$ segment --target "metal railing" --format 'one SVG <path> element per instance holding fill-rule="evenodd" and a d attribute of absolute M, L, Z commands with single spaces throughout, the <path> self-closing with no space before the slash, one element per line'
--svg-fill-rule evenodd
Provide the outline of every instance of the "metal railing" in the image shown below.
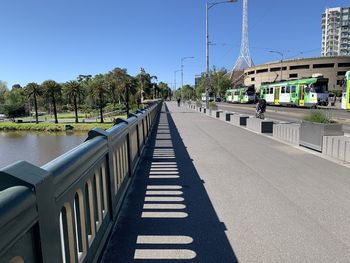
<path fill-rule="evenodd" d="M 156 118 L 160 111 L 161 103 L 157 103 L 147 109 L 131 114 L 127 120 L 119 119 L 119 123 L 108 130 L 96 129 L 91 130 L 86 141 L 77 147 L 39 168 L 27 162 L 21 161 L 0 170 L 0 262 L 96 262 L 101 254 L 103 247 L 116 220 L 127 188 L 136 169 L 146 142 Z"/>

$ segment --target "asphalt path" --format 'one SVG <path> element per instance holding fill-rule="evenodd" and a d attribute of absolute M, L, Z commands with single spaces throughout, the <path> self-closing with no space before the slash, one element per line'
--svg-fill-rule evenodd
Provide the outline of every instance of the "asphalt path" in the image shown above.
<path fill-rule="evenodd" d="M 314 109 L 299 108 L 295 108 L 279 106 L 267 106 L 267 110 L 264 117 L 271 119 L 284 121 L 291 122 L 295 122 L 300 123 L 306 115 L 307 115 Z M 346 133 L 350 133 L 350 112 L 339 109 L 329 107 L 327 108 L 319 108 L 332 118 L 339 122 L 343 124 L 343 128 Z M 255 112 L 255 104 L 239 104 L 221 103 L 217 103 L 218 107 L 222 110 L 231 111 L 244 114 L 253 115 Z"/>

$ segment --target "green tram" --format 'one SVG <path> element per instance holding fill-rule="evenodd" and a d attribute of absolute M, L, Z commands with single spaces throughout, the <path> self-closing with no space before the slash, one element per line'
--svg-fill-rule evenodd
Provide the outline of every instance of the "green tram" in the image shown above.
<path fill-rule="evenodd" d="M 280 82 L 268 83 L 262 84 L 260 88 L 260 97 L 266 100 L 267 104 L 272 105 L 299 106 L 302 107 L 314 107 L 318 105 L 328 106 L 328 79 L 321 77 L 311 77 L 295 80 L 288 80 Z"/>
<path fill-rule="evenodd" d="M 342 95 L 341 108 L 343 109 L 350 110 L 350 71 L 347 71 L 345 75 L 345 77 L 343 85 Z"/>
<path fill-rule="evenodd" d="M 226 99 L 226 102 L 235 103 L 254 103 L 255 101 L 255 91 L 254 87 L 250 86 L 252 87 L 242 87 L 233 89 L 229 89 L 227 90 L 225 95 Z"/>

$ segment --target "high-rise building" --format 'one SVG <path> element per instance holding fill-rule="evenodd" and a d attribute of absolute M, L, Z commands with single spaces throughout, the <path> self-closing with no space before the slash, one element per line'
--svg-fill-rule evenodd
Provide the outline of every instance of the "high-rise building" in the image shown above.
<path fill-rule="evenodd" d="M 346 8 L 338 7 L 333 8 L 327 8 L 322 15 L 322 47 L 321 56 L 331 56 L 350 55 L 350 7 L 344 7 Z"/>

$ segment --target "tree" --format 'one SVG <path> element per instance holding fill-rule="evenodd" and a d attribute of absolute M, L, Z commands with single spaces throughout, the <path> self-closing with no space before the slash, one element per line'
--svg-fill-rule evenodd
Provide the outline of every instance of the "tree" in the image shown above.
<path fill-rule="evenodd" d="M 36 120 L 36 124 L 38 124 L 38 102 L 37 104 L 38 97 L 42 95 L 42 90 L 40 86 L 36 83 L 33 82 L 29 83 L 28 83 L 25 88 L 25 91 L 28 97 L 33 97 L 34 101 L 35 115 Z"/>
<path fill-rule="evenodd" d="M 14 84 L 12 87 L 12 89 L 22 89 L 22 86 L 19 84 Z"/>
<path fill-rule="evenodd" d="M 64 86 L 64 90 L 66 94 L 68 97 L 73 99 L 73 103 L 75 115 L 75 123 L 78 123 L 78 100 L 81 95 L 83 92 L 82 88 L 79 82 L 77 81 L 68 81 Z"/>
<path fill-rule="evenodd" d="M 223 68 L 217 71 L 214 67 L 214 69 L 210 71 L 210 75 L 211 91 L 212 92 L 218 96 L 224 96 L 226 92 L 226 90 L 231 88 L 232 86 L 231 81 L 227 75 L 227 69 Z M 205 86 L 206 78 L 204 72 L 201 76 L 198 86 L 197 86 L 195 91 L 197 98 L 201 98 L 201 94 L 205 92 Z"/>
<path fill-rule="evenodd" d="M 163 82 L 160 82 L 158 85 L 159 92 L 161 96 L 162 99 L 166 99 L 171 96 L 171 91 L 167 84 Z"/>
<path fill-rule="evenodd" d="M 10 90 L 12 91 L 6 91 L 4 94 L 4 111 L 7 116 L 11 118 L 20 117 L 25 115 L 26 114 L 25 105 L 26 100 L 24 90 L 20 87 L 16 88 Z"/>
<path fill-rule="evenodd" d="M 194 96 L 194 88 L 189 85 L 184 85 L 182 91 L 182 95 L 184 100 L 189 100 L 193 98 Z"/>
<path fill-rule="evenodd" d="M 0 80 L 0 113 L 3 113 L 4 111 L 5 97 L 5 93 L 8 92 L 7 86 L 6 82 Z"/>
<path fill-rule="evenodd" d="M 135 95 L 137 92 L 137 87 L 135 79 L 126 72 L 128 71 L 124 68 L 114 68 L 110 73 L 113 77 L 113 81 L 115 85 L 117 93 L 118 93 L 126 108 L 127 115 L 129 115 L 130 105 L 130 95 Z"/>
<path fill-rule="evenodd" d="M 138 84 L 137 84 L 140 97 L 140 101 L 141 103 L 141 98 L 147 99 L 151 98 L 152 92 L 152 88 L 154 88 L 154 83 L 152 83 L 152 80 L 157 78 L 156 76 L 152 76 L 148 73 L 147 73 L 142 67 L 140 72 L 136 77 L 137 81 L 138 79 Z M 138 103 L 138 108 L 139 106 L 139 101 Z"/>
<path fill-rule="evenodd" d="M 81 74 L 77 77 L 77 81 L 80 83 L 86 81 L 87 83 L 90 79 L 91 81 L 92 75 L 85 75 Z"/>
<path fill-rule="evenodd" d="M 41 85 L 43 89 L 44 95 L 46 95 L 49 99 L 50 97 L 50 101 L 53 107 L 55 122 L 56 123 L 58 123 L 57 112 L 56 103 L 57 97 L 61 95 L 61 85 L 60 85 L 56 82 L 53 80 L 45 80 Z"/>
<path fill-rule="evenodd" d="M 211 73 L 211 84 L 213 88 L 213 91 L 216 95 L 221 97 L 225 95 L 227 89 L 230 89 L 232 86 L 231 81 L 228 75 L 227 74 L 227 70 L 224 68 L 223 68 L 217 71 L 214 67 L 214 69 Z"/>
<path fill-rule="evenodd" d="M 100 122 L 102 123 L 104 122 L 103 117 L 103 108 L 105 105 L 105 95 L 108 94 L 108 90 L 106 88 L 104 84 L 104 76 L 100 74 L 101 75 L 96 75 L 91 82 L 91 90 L 94 95 L 98 98 L 97 101 L 97 105 L 99 109 L 100 113 Z"/>
<path fill-rule="evenodd" d="M 129 115 L 130 107 L 130 95 L 135 95 L 137 92 L 137 83 L 136 79 L 131 76 L 127 74 L 125 75 L 124 84 L 124 92 L 125 96 L 124 97 L 124 101 L 125 103 L 127 116 Z"/>

